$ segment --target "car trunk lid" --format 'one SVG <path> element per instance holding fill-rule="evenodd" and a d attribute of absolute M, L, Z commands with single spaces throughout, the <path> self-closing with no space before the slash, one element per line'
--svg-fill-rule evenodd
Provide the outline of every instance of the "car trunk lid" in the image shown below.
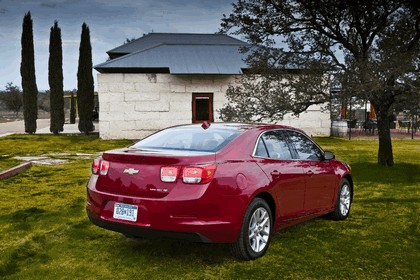
<path fill-rule="evenodd" d="M 128 149 L 122 149 L 104 153 L 102 159 L 109 162 L 109 168 L 107 174 L 99 176 L 97 186 L 98 190 L 114 194 L 139 197 L 142 198 L 157 198 L 164 197 L 170 193 L 176 186 L 179 179 L 179 173 L 175 182 L 163 182 L 161 179 L 161 167 L 179 167 L 192 166 L 213 163 L 215 162 L 215 153 L 209 152 L 185 151 L 174 150 Z"/>

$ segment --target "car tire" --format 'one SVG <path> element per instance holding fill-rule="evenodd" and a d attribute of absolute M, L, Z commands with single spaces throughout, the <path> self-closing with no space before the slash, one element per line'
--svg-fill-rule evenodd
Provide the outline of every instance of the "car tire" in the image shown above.
<path fill-rule="evenodd" d="M 260 198 L 255 198 L 248 207 L 245 213 L 239 238 L 235 243 L 230 244 L 230 249 L 232 256 L 240 260 L 253 260 L 262 257 L 266 252 L 270 243 L 273 223 L 272 214 L 269 206 L 266 201 Z"/>
<path fill-rule="evenodd" d="M 337 197 L 334 211 L 330 215 L 332 219 L 337 220 L 345 220 L 349 215 L 352 202 L 353 194 L 353 190 L 351 185 L 347 179 L 343 179 L 341 182 L 340 186 L 338 189 Z"/>

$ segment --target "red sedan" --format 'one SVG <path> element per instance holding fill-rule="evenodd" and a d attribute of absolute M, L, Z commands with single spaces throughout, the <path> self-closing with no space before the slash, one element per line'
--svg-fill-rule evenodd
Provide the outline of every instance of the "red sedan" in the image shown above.
<path fill-rule="evenodd" d="M 245 260 L 255 259 L 264 255 L 269 245 L 272 233 L 282 228 L 328 213 L 336 220 L 343 220 L 348 217 L 353 195 L 353 182 L 349 166 L 335 159 L 333 153 L 324 151 L 309 137 L 300 130 L 285 126 L 253 124 L 206 123 L 202 125 L 189 125 L 172 127 L 158 132 L 126 148 L 107 152 L 93 162 L 92 175 L 87 187 L 87 212 L 91 221 L 98 226 L 132 237 L 171 237 L 203 242 L 231 243 L 231 252 L 235 257 Z"/>

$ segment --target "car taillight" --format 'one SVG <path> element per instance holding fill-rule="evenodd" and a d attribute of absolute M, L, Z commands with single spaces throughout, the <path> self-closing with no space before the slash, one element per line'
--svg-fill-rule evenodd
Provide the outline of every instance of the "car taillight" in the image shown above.
<path fill-rule="evenodd" d="M 183 182 L 192 184 L 197 183 L 202 183 L 202 184 L 210 182 L 213 178 L 216 169 L 216 165 L 209 165 L 205 166 L 185 167 L 184 166 L 183 173 Z"/>
<path fill-rule="evenodd" d="M 110 165 L 110 163 L 109 162 L 105 160 L 101 160 L 100 169 L 100 175 L 107 175 Z"/>
<path fill-rule="evenodd" d="M 101 159 L 100 158 L 96 158 L 96 160 L 95 158 L 92 164 L 92 174 L 93 174 L 97 175 L 98 173 L 99 172 Z"/>
<path fill-rule="evenodd" d="M 100 158 L 95 158 L 92 164 L 92 174 L 97 175 L 107 175 L 110 165 L 111 164 L 107 161 Z"/>
<path fill-rule="evenodd" d="M 164 182 L 175 182 L 177 178 L 179 173 L 180 167 L 162 167 L 161 170 L 161 180 Z"/>

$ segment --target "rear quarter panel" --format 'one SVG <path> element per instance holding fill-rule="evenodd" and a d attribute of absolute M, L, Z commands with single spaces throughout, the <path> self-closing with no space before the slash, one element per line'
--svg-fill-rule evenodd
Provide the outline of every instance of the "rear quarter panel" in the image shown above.
<path fill-rule="evenodd" d="M 254 159 L 252 155 L 259 132 L 251 131 L 246 131 L 218 153 L 216 155 L 217 168 L 216 173 L 217 187 L 220 195 L 227 197 L 232 209 L 232 213 L 235 213 L 238 228 L 240 229 L 247 207 L 255 196 L 262 192 L 268 192 L 273 196 L 270 186 L 270 181 Z"/>

